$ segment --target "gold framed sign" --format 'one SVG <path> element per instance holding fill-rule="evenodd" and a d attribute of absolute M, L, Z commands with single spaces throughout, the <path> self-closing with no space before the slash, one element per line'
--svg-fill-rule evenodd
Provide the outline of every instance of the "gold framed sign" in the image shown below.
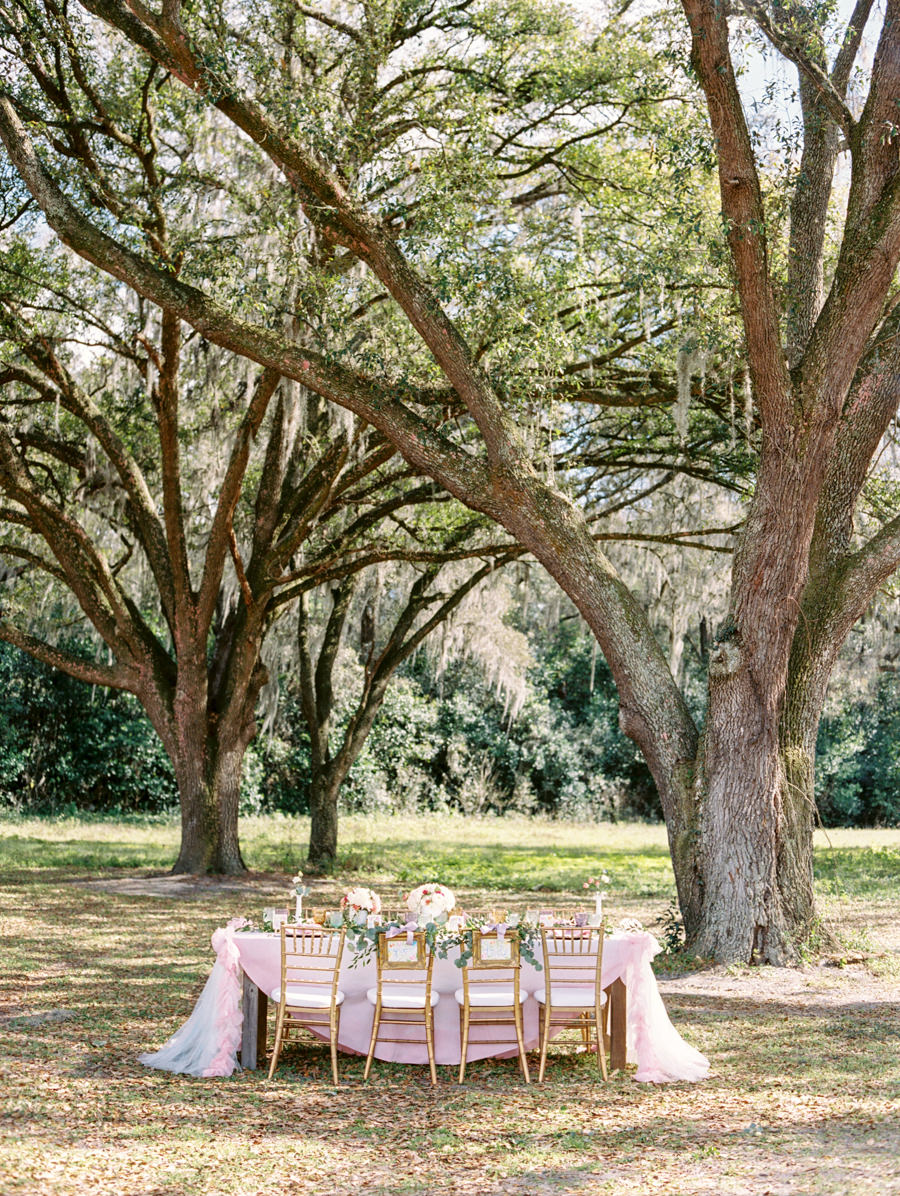
<path fill-rule="evenodd" d="M 506 935 L 502 937 L 488 936 L 478 933 L 475 937 L 473 945 L 473 963 L 477 966 L 481 964 L 513 964 L 516 959 L 516 945 L 512 935 Z"/>
<path fill-rule="evenodd" d="M 379 953 L 381 964 L 389 968 L 424 968 L 426 964 L 424 933 L 418 932 L 413 935 L 411 943 L 406 933 L 391 937 L 384 935 L 379 936 Z"/>

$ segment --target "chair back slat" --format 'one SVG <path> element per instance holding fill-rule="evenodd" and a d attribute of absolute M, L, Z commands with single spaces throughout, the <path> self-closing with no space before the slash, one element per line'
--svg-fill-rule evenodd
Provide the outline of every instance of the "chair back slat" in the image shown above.
<path fill-rule="evenodd" d="M 344 930 L 331 930 L 314 927 L 283 924 L 281 928 L 281 974 L 282 990 L 289 985 L 325 989 L 337 990 L 345 934 Z"/>
<path fill-rule="evenodd" d="M 549 1001 L 550 986 L 553 979 L 566 984 L 592 984 L 599 990 L 602 963 L 603 941 L 603 928 L 583 927 L 542 928 L 541 934 L 545 973 L 545 983 Z"/>

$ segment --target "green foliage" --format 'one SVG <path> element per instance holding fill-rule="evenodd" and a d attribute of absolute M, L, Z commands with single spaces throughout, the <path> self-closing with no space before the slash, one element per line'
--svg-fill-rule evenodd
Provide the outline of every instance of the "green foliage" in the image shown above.
<path fill-rule="evenodd" d="M 518 812 L 568 818 L 660 817 L 659 804 L 651 776 L 633 744 L 618 729 L 618 704 L 611 676 L 600 658 L 594 662 L 594 690 L 590 688 L 592 653 L 589 636 L 564 622 L 557 631 L 535 636 L 533 650 L 538 659 L 528 675 L 525 700 L 513 718 L 508 701 L 487 682 L 475 663 L 455 659 L 438 678 L 425 655 L 418 657 L 390 687 L 371 733 L 342 790 L 343 810 L 373 813 L 446 809 L 471 814 Z M 295 695 L 289 689 L 275 736 L 257 749 L 265 757 L 264 808 L 291 814 L 308 811 L 309 749 Z"/>
<path fill-rule="evenodd" d="M 40 663 L 12 646 L 0 643 L 0 799 L 0 809 L 49 814 L 102 814 L 149 815 L 167 813 L 178 807 L 178 792 L 171 764 L 157 735 L 137 701 L 131 695 L 88 685 Z M 255 747 L 251 747 L 244 758 L 241 799 L 241 814 L 258 813 L 266 803 L 264 763 Z M 73 639 L 59 643 L 77 655 L 89 647 L 82 640 Z M 132 851 L 126 850 L 122 863 L 132 863 Z"/>
<path fill-rule="evenodd" d="M 541 814 L 564 819 L 659 818 L 658 798 L 649 773 L 634 745 L 617 729 L 618 702 L 608 669 L 574 619 L 532 637 L 535 665 L 529 670 L 526 698 L 515 718 L 475 665 L 458 660 L 437 679 L 422 655 L 391 685 L 372 732 L 341 793 L 343 811 L 369 814 L 444 810 L 472 814 Z M 0 808 L 46 813 L 115 811 L 151 814 L 175 809 L 178 798 L 170 764 L 150 724 L 133 697 L 87 686 L 40 664 L 9 646 L 0 645 L 0 680 L 5 698 L 0 710 Z M 882 675 L 873 699 L 849 702 L 822 720 L 817 758 L 817 801 L 825 826 L 892 826 L 900 823 L 900 779 L 896 745 L 900 742 L 900 681 L 893 673 Z M 244 759 L 241 816 L 278 811 L 288 815 L 308 812 L 309 746 L 295 691 L 286 689 L 276 733 L 251 745 Z M 488 883 L 474 860 L 466 871 L 466 883 Z M 825 885 L 839 883 L 822 864 Z M 523 861 L 508 861 L 517 873 Z M 453 866 L 442 858 L 434 866 Z"/>
<path fill-rule="evenodd" d="M 89 686 L 41 664 L 11 646 L 0 643 L 0 683 L 4 697 L 0 709 L 0 807 L 52 813 L 82 811 L 161 812 L 177 807 L 178 797 L 172 769 L 159 740 L 138 704 L 131 696 Z M 65 645 L 74 652 L 82 645 L 77 642 Z"/>
<path fill-rule="evenodd" d="M 881 675 L 873 694 L 848 702 L 822 719 L 817 748 L 816 798 L 820 814 L 825 826 L 892 826 L 900 824 L 900 761 L 897 754 L 900 741 L 900 675 L 892 672 Z"/>

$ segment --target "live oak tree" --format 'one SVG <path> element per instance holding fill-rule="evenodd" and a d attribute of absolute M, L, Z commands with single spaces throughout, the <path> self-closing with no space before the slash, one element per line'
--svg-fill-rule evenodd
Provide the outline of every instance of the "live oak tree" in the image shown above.
<path fill-rule="evenodd" d="M 7 504 L 0 511 L 7 587 L 0 637 L 78 679 L 132 692 L 140 701 L 172 761 L 181 801 L 182 839 L 175 871 L 239 872 L 238 812 L 242 759 L 256 731 L 256 700 L 269 675 L 263 660 L 264 642 L 276 619 L 323 585 L 350 589 L 359 573 L 377 562 L 407 560 L 421 570 L 398 631 L 415 645 L 482 579 L 504 547 L 487 544 L 481 520 L 462 510 L 447 514 L 448 495 L 414 477 L 377 432 L 331 418 L 334 408 L 290 395 L 274 370 L 259 370 L 192 335 L 183 342 L 181 322 L 165 313 L 157 327 L 141 302 L 127 315 L 106 313 L 96 288 L 85 305 L 70 278 L 67 292 L 39 281 L 26 253 L 17 253 L 1 263 L 8 289 L 0 298 L 5 367 L 0 372 L 0 485 Z M 99 640 L 96 654 L 77 656 L 55 641 L 54 628 L 34 613 L 49 587 L 91 624 Z M 311 855 L 320 866 L 334 859 L 334 792 L 313 789 Z M 363 722 L 352 741 L 357 754 L 396 662 L 389 652 L 373 671 Z M 444 562 L 476 560 L 455 592 L 433 594 L 429 588 Z M 327 743 L 327 713 L 322 713 L 315 744 Z M 329 652 L 336 644 L 334 617 L 324 631 Z M 426 544 L 415 523 L 430 526 Z M 93 359 L 77 360 L 89 345 Z"/>
<path fill-rule="evenodd" d="M 177 310 L 164 305 L 157 345 L 147 331 L 148 314 L 139 303 L 135 320 L 97 316 L 90 295 L 55 294 L 60 320 L 41 329 L 37 315 L 47 306 L 39 274 L 16 266 L 41 257 L 34 245 L 34 216 L 9 195 L 25 239 L 14 243 L 6 273 L 39 294 L 16 309 L 16 295 L 8 295 L 7 421 L 5 488 L 13 501 L 7 520 L 26 534 L 7 549 L 70 587 L 115 659 L 113 668 L 71 659 L 9 621 L 5 637 L 85 678 L 136 691 L 173 758 L 182 794 L 185 838 L 176 868 L 230 870 L 240 867 L 236 818 L 241 756 L 254 729 L 254 701 L 266 674 L 259 655 L 266 629 L 285 604 L 324 580 L 350 591 L 348 576 L 368 561 L 387 558 L 384 548 L 363 553 L 355 540 L 408 501 L 404 493 L 382 503 L 370 476 L 392 455 L 375 432 L 359 428 L 347 446 L 338 435 L 297 437 L 290 378 L 280 386 L 268 443 L 254 459 L 251 450 L 280 382 L 277 368 L 263 373 L 248 404 L 232 399 L 232 459 L 217 494 L 201 463 L 188 479 L 181 470 L 200 410 L 220 401 L 180 376 L 182 328 Z M 351 255 L 339 255 L 328 223 L 307 222 L 293 192 L 251 155 L 234 171 L 242 146 L 156 71 L 156 65 L 122 61 L 101 38 L 106 79 L 66 13 L 50 7 L 42 24 L 14 9 L 6 33 L 19 45 L 27 72 L 17 95 L 30 121 L 55 110 L 49 144 L 76 168 L 70 178 L 80 201 L 100 210 L 149 251 L 156 273 L 176 283 L 189 258 L 203 281 L 255 309 L 273 304 L 293 341 L 326 350 L 338 367 L 361 341 L 366 365 L 448 419 L 459 419 L 466 408 L 447 380 L 432 380 L 433 368 L 381 289 L 360 278 Z M 304 707 L 313 751 L 311 858 L 322 864 L 334 855 L 336 791 L 370 727 L 391 673 L 480 577 L 485 565 L 423 618 L 440 562 L 473 554 L 463 543 L 474 525 L 448 529 L 453 543 L 405 550 L 426 569 L 367 673 L 362 701 L 335 756 L 330 753 L 330 669 L 345 601 L 336 601 L 314 668 L 301 612 Z M 157 423 L 140 465 L 125 438 L 86 402 L 84 387 L 61 344 L 97 337 L 144 375 Z M 528 98 L 538 74 L 516 64 L 496 81 L 483 71 L 471 86 L 464 47 L 456 68 L 469 90 L 454 97 L 450 127 L 473 124 L 470 104 L 485 90 L 492 105 L 522 92 L 504 156 L 511 179 L 523 178 L 517 206 L 538 209 L 534 221 L 545 241 L 549 235 L 538 206 L 555 189 L 528 183 L 555 154 L 533 156 Z M 414 119 L 396 117 L 394 88 L 408 107 L 417 74 L 448 73 L 439 55 L 391 82 L 379 109 L 363 106 L 349 122 L 333 111 L 350 173 L 362 178 L 380 146 L 395 155 L 404 135 L 435 118 L 442 106 L 433 97 Z M 495 303 L 498 290 L 510 289 L 512 248 L 505 266 L 471 290 L 483 348 L 504 363 L 512 386 L 518 368 L 530 397 L 536 364 L 553 365 L 553 353 L 510 335 L 519 318 Z M 344 44 L 303 37 L 285 8 L 279 80 L 284 87 L 342 65 Z M 620 84 L 602 55 L 598 63 L 571 69 L 551 90 L 567 118 Z M 415 201 L 402 204 L 405 224 L 430 236 L 459 206 L 456 193 L 448 207 L 444 177 L 436 188 L 427 179 Z M 99 485 L 92 465 L 56 427 L 59 408 L 88 427 L 110 460 Z M 79 523 L 78 502 L 95 493 L 112 504 L 106 513 L 120 559 L 106 559 L 99 539 Z M 364 500 L 375 509 L 297 566 L 284 546 L 308 554 L 307 532 L 333 531 L 334 515 Z M 259 485 L 257 503 L 282 503 L 277 514 L 257 515 L 249 547 L 240 547 L 231 527 L 252 483 Z M 134 549 L 154 580 L 155 617 L 127 593 L 125 568 Z M 554 424 L 539 399 L 529 407 L 535 451 L 547 457 Z M 346 68 L 344 98 L 362 94 L 371 74 L 370 47 Z M 565 119 L 555 136 L 585 185 L 592 179 Z M 212 631 L 211 614 L 221 603 L 228 554 L 238 579 L 222 627 Z M 486 158 L 461 150 L 458 179 L 476 165 L 496 190 L 491 144 Z M 383 57 L 424 30 L 414 13 L 380 48 Z M 481 31 L 453 13 L 434 18 L 464 43 Z M 629 481 L 613 485 L 613 509 L 640 491 L 633 462 Z M 654 97 L 640 90 L 621 99 L 613 124 Z M 44 429 L 14 426 L 16 413 L 42 405 Z M 599 470 L 598 454 L 571 454 L 562 468 Z M 595 276 L 592 289 L 607 303 L 631 298 Z M 539 296 L 543 279 L 539 275 L 517 287 L 521 302 Z M 115 383 L 108 387 L 112 424 L 124 415 Z M 197 505 L 213 510 L 212 527 L 197 534 Z M 159 501 L 139 472 L 161 470 Z M 281 276 L 254 267 L 253 254 L 277 264 Z M 507 31 L 502 16 L 492 35 L 500 53 Z M 211 632 L 217 636 L 206 674 L 203 645 Z M 28 536 L 43 538 L 52 560 L 38 555 Z M 112 288 L 106 306 L 127 303 L 127 293 Z M 599 317 L 581 302 L 575 323 Z M 69 552 L 68 532 L 80 539 L 82 558 Z M 569 28 L 552 17 L 548 27 L 558 37 Z M 307 88 L 327 108 L 330 91 Z M 437 497 L 421 485 L 409 501 Z M 535 41 L 527 13 L 520 35 Z M 345 455 L 354 486 L 342 486 Z M 98 589 L 86 583 L 91 572 L 105 577 Z M 475 433 L 467 423 L 460 429 L 463 446 Z M 195 332 L 191 352 L 209 352 Z M 279 572 L 263 559 L 277 548 Z M 294 517 L 295 535 L 278 524 Z M 547 270 L 563 278 L 551 255 Z M 400 195 L 390 194 L 396 220 Z M 487 228 L 479 208 L 471 219 Z M 580 387 L 562 382 L 562 395 Z M 373 135 L 376 110 L 383 126 Z"/>
<path fill-rule="evenodd" d="M 826 10 L 804 4 L 738 5 L 799 70 L 804 140 L 791 198 L 785 277 L 780 277 L 769 211 L 731 60 L 728 8 L 714 0 L 684 0 L 695 76 L 708 98 L 725 226 L 760 439 L 758 473 L 734 559 L 729 609 L 710 655 L 708 712 L 698 729 L 639 604 L 601 551 L 585 516 L 540 466 L 518 398 L 560 360 L 548 338 L 521 336 L 522 325 L 539 329 L 542 286 L 517 286 L 504 228 L 538 242 L 548 229 L 515 214 L 546 211 L 582 165 L 577 146 L 603 129 L 612 140 L 628 115 L 663 98 L 614 70 L 635 53 L 626 15 L 618 18 L 614 53 L 579 41 L 574 24 L 561 30 L 579 53 L 555 58 L 535 50 L 538 9 L 386 1 L 345 10 L 266 6 L 245 22 L 213 4 L 186 8 L 167 0 L 159 11 L 114 0 L 85 0 L 83 10 L 116 32 L 115 55 L 153 65 L 146 89 L 180 86 L 186 109 L 215 112 L 242 135 L 243 152 L 284 180 L 315 237 L 343 264 L 364 267 L 359 296 L 381 305 L 413 354 L 427 348 L 434 386 L 385 370 L 383 354 L 327 345 L 271 318 L 259 318 L 234 280 L 216 279 L 198 250 L 166 269 L 152 244 L 153 207 L 135 213 L 109 183 L 108 165 L 94 144 L 123 145 L 118 126 L 97 112 L 96 93 L 113 53 L 91 67 L 74 103 L 57 78 L 94 25 L 48 6 L 46 19 L 14 8 L 5 35 L 23 57 L 41 94 L 14 68 L 0 106 L 0 133 L 19 178 L 57 236 L 70 248 L 208 338 L 352 411 L 396 445 L 410 465 L 504 527 L 555 576 L 594 631 L 619 688 L 622 726 L 641 748 L 657 783 L 666 817 L 685 925 L 695 949 L 721 959 L 785 960 L 814 916 L 811 877 L 812 739 L 828 675 L 843 636 L 900 559 L 899 522 L 891 518 L 863 545 L 853 539 L 853 516 L 874 452 L 897 405 L 893 281 L 900 249 L 895 113 L 900 67 L 900 4 L 887 0 L 865 100 L 851 112 L 847 88 L 871 5 L 862 0 L 831 48 Z M 324 31 L 340 43 L 366 85 L 345 93 L 324 83 L 312 45 Z M 825 234 L 839 155 L 848 158 L 849 199 L 836 256 L 827 257 Z M 478 284 L 507 285 L 492 353 L 482 344 Z M 425 120 L 410 100 L 415 79 L 454 81 Z M 391 148 L 378 169 L 355 170 L 356 161 L 380 139 Z M 562 102 L 569 135 L 535 133 Z M 585 102 L 560 97 L 584 63 Z M 42 36 L 65 48 L 50 69 L 39 51 Z M 505 222 L 474 220 L 477 208 L 505 211 Z M 392 119 L 376 106 L 386 95 L 396 102 Z M 420 37 L 419 51 L 391 58 Z M 447 402 L 466 418 L 447 422 Z"/>

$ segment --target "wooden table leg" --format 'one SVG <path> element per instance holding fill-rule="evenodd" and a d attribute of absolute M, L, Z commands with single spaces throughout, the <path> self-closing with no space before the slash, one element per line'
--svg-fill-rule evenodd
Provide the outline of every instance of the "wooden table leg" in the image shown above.
<path fill-rule="evenodd" d="M 610 1066 L 611 1070 L 624 1069 L 626 1065 L 627 1051 L 627 988 L 621 979 L 617 979 L 605 989 L 609 1005 Z"/>
<path fill-rule="evenodd" d="M 241 1052 L 241 1064 L 244 1069 L 256 1069 L 265 1062 L 267 1031 L 267 995 L 261 991 L 248 975 L 244 972 L 242 988 L 242 1006 L 243 1018 Z"/>

